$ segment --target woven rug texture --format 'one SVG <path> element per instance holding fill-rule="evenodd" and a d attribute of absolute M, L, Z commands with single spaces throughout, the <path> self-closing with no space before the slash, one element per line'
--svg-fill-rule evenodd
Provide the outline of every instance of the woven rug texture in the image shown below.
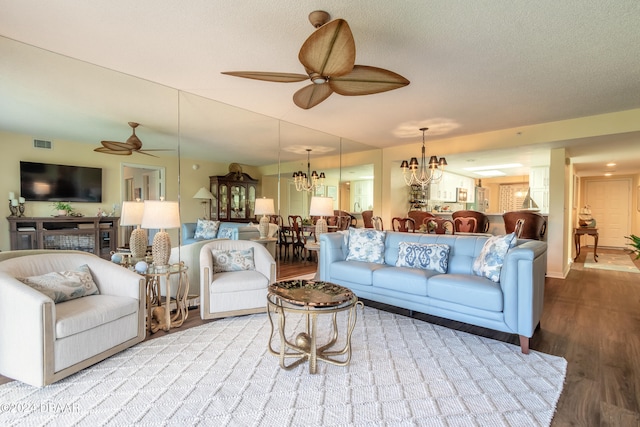
<path fill-rule="evenodd" d="M 338 366 L 318 361 L 318 373 L 310 374 L 307 362 L 287 371 L 279 367 L 279 358 L 266 350 L 271 327 L 266 313 L 223 319 L 144 342 L 74 375 L 44 388 L 35 388 L 16 381 L 0 386 L 0 426 L 52 425 L 59 426 L 164 426 L 492 426 L 549 426 L 563 386 L 567 364 L 565 359 L 533 351 L 524 356 L 517 346 L 457 331 L 410 318 L 366 307 L 357 311 L 358 318 L 352 337 L 352 358 L 349 366 Z M 306 328 L 302 316 L 287 318 L 286 333 L 293 336 Z M 318 326 L 318 337 L 330 336 L 329 315 Z M 346 314 L 338 316 L 339 331 L 346 325 Z M 272 345 L 279 349 L 279 337 L 276 332 Z"/>
<path fill-rule="evenodd" d="M 619 254 L 614 254 L 606 253 L 598 255 L 598 262 L 595 262 L 591 253 L 584 262 L 584 268 L 595 269 L 636 273 L 640 273 L 640 270 L 638 269 L 630 258 L 629 254 L 623 252 Z"/>

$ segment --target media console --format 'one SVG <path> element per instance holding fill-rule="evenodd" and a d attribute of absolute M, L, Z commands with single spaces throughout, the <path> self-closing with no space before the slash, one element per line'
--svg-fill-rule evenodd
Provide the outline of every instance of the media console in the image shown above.
<path fill-rule="evenodd" d="M 109 260 L 112 252 L 117 250 L 117 234 L 119 217 L 90 217 L 59 216 L 55 217 L 7 217 L 10 235 L 10 250 L 42 249 L 73 250 L 80 250 L 92 253 Z"/>

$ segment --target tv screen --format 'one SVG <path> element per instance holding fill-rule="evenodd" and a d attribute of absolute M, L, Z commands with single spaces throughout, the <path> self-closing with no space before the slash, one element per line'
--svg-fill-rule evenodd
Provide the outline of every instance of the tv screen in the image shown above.
<path fill-rule="evenodd" d="M 97 168 L 39 163 L 20 161 L 20 195 L 28 201 L 58 201 L 81 202 L 102 202 L 102 168 Z"/>

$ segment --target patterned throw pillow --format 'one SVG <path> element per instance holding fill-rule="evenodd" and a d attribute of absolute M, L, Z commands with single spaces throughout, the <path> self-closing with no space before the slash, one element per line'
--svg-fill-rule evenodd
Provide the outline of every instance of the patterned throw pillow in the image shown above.
<path fill-rule="evenodd" d="M 406 242 L 400 242 L 398 259 L 395 266 L 417 268 L 436 271 L 440 273 L 446 273 L 447 271 L 450 246 L 445 244 L 426 244 Z"/>
<path fill-rule="evenodd" d="M 248 270 L 255 270 L 254 255 L 254 248 L 249 248 L 244 250 L 223 250 L 213 249 L 211 250 L 214 263 L 214 273 L 239 271 Z"/>
<path fill-rule="evenodd" d="M 474 274 L 485 277 L 495 282 L 499 282 L 501 269 L 506 255 L 509 249 L 515 246 L 516 242 L 516 237 L 515 232 L 507 235 L 493 236 L 488 239 L 485 243 L 480 254 L 475 258 L 473 265 L 473 270 Z"/>
<path fill-rule="evenodd" d="M 82 297 L 100 293 L 92 277 L 88 265 L 82 265 L 75 271 L 54 272 L 39 276 L 33 276 L 16 279 L 51 298 L 56 303 L 62 302 Z"/>
<path fill-rule="evenodd" d="M 194 236 L 195 239 L 212 239 L 216 238 L 220 224 L 220 221 L 212 221 L 208 220 L 198 219 L 196 228 Z"/>
<path fill-rule="evenodd" d="M 349 228 L 349 241 L 348 245 L 349 251 L 346 260 L 362 261 L 383 264 L 384 262 L 384 245 L 386 232 L 373 229 L 363 228 Z"/>
<path fill-rule="evenodd" d="M 218 236 L 216 236 L 220 239 L 225 239 L 238 240 L 238 229 L 234 227 L 226 227 L 224 226 L 219 229 Z"/>

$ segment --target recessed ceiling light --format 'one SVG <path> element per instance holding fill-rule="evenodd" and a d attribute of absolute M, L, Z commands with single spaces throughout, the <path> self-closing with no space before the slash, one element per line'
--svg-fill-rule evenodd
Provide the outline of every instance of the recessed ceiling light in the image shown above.
<path fill-rule="evenodd" d="M 607 167 L 611 167 L 616 166 L 616 163 L 610 162 L 612 163 L 607 163 L 606 165 Z"/>
<path fill-rule="evenodd" d="M 481 171 L 478 171 L 474 172 L 475 174 L 486 177 L 492 177 L 503 176 L 507 175 L 503 172 L 498 170 L 485 170 Z"/>
<path fill-rule="evenodd" d="M 606 173 L 603 175 L 607 177 L 612 176 L 612 173 Z"/>
<path fill-rule="evenodd" d="M 524 165 L 517 163 L 513 163 L 511 164 L 504 164 L 496 165 L 484 166 L 472 167 L 464 168 L 464 170 L 471 171 L 493 170 L 496 169 L 505 169 L 521 167 Z"/>

